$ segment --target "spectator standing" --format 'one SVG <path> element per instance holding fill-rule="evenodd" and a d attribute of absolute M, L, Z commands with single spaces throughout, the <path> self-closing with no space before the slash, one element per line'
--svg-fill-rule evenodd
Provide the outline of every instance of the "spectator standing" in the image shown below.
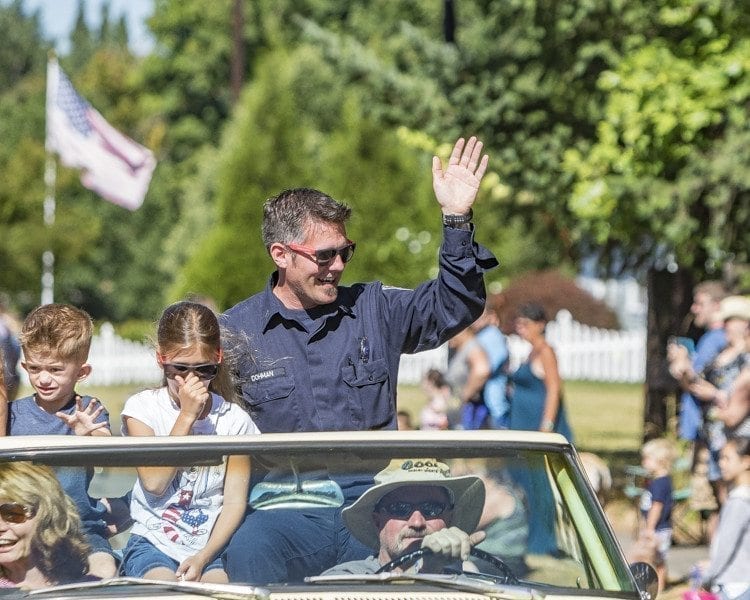
<path fill-rule="evenodd" d="M 4 374 L 3 370 L 0 367 L 0 436 L 6 436 L 8 414 L 8 397 Z M 0 350 L 0 362 L 2 362 L 3 358 L 2 350 Z"/>
<path fill-rule="evenodd" d="M 103 405 L 95 398 L 78 394 L 75 389 L 76 385 L 88 377 L 92 369 L 88 359 L 93 327 L 90 316 L 84 310 L 65 304 L 48 304 L 35 308 L 24 320 L 20 336 L 23 352 L 22 366 L 27 372 L 34 394 L 9 403 L 8 435 L 78 435 L 111 436 L 108 414 Z M 108 502 L 90 497 L 88 491 L 94 472 L 93 468 L 60 467 L 55 471 L 65 492 L 74 500 L 83 523 L 83 531 L 92 550 L 89 560 L 91 575 L 110 578 L 117 571 L 112 549 L 108 541 L 110 533 L 108 522 L 111 506 Z"/>
<path fill-rule="evenodd" d="M 656 562 L 655 567 L 659 580 L 659 591 L 663 590 L 667 582 L 667 553 L 671 546 L 672 532 L 671 516 L 673 503 L 673 487 L 671 473 L 675 455 L 672 443 L 663 437 L 648 441 L 641 449 L 642 465 L 647 474 L 648 479 L 646 487 L 640 498 L 640 508 L 642 520 L 642 525 L 639 532 L 645 539 L 654 541 L 656 548 Z"/>
<path fill-rule="evenodd" d="M 560 433 L 572 441 L 572 432 L 568 424 L 562 399 L 562 383 L 557 366 L 555 353 L 544 337 L 547 318 L 542 306 L 532 301 L 520 307 L 514 323 L 519 336 L 531 344 L 531 351 L 528 357 L 510 377 L 512 388 L 510 408 L 510 430 L 530 430 Z M 555 554 L 558 550 L 555 534 L 554 499 L 542 465 L 528 470 L 515 469 L 511 475 L 523 489 L 529 505 L 529 528 L 528 547 L 530 552 L 540 554 Z"/>
<path fill-rule="evenodd" d="M 446 169 L 437 156 L 432 159 L 433 186 L 444 225 L 437 278 L 410 290 L 387 287 L 378 282 L 339 286 L 347 262 L 352 259 L 356 245 L 347 237 L 345 225 L 352 209 L 316 190 L 290 189 L 264 203 L 263 241 L 276 267 L 265 289 L 224 313 L 223 324 L 246 339 L 239 367 L 243 399 L 259 428 L 264 432 L 396 429 L 396 391 L 400 355 L 438 347 L 480 315 L 485 301 L 483 273 L 498 264 L 493 255 L 473 240 L 472 207 L 488 162 L 480 141 L 473 137 L 456 141 Z M 341 519 L 341 509 L 319 508 L 304 512 L 284 510 L 250 512 L 226 551 L 230 580 L 260 583 L 298 580 L 346 560 L 365 556 L 368 550 L 348 535 Z M 349 503 L 362 493 L 365 482 L 339 482 Z"/>
<path fill-rule="evenodd" d="M 444 430 L 449 428 L 448 410 L 452 395 L 451 388 L 442 372 L 436 369 L 429 369 L 422 379 L 422 388 L 428 399 L 420 414 L 420 429 L 425 430 Z"/>
<path fill-rule="evenodd" d="M 4 372 L 4 378 L 8 401 L 14 400 L 17 396 L 18 390 L 20 383 L 20 375 L 18 367 L 21 356 L 21 347 L 18 335 L 20 328 L 19 324 L 7 308 L 2 298 L 0 298 L 0 353 L 2 356 L 2 361 L 0 365 Z"/>
<path fill-rule="evenodd" d="M 123 555 L 122 568 L 126 575 L 150 579 L 200 581 L 218 583 L 228 583 L 220 555 L 244 516 L 250 480 L 250 461 L 248 456 L 232 455 L 223 463 L 215 466 L 177 467 L 137 467 L 138 477 L 132 494 L 131 513 L 135 523 Z M 164 309 L 157 328 L 157 360 L 164 372 L 163 387 L 138 393 L 127 400 L 122 412 L 124 436 L 240 435 L 260 433 L 252 420 L 237 402 L 230 402 L 235 396 L 229 369 L 225 360 L 217 316 L 208 306 L 194 302 L 179 302 Z"/>
<path fill-rule="evenodd" d="M 721 301 L 719 315 L 722 320 L 727 344 L 704 368 L 699 374 L 688 368 L 680 374 L 683 385 L 687 382 L 689 392 L 701 402 L 703 422 L 697 447 L 708 449 L 708 476 L 718 507 L 720 507 L 725 492 L 718 466 L 718 455 L 726 440 L 723 422 L 717 418 L 717 413 L 726 407 L 735 382 L 741 371 L 750 365 L 750 352 L 748 352 L 748 341 L 750 334 L 750 300 L 741 296 L 728 296 Z M 717 516 L 715 510 L 709 522 L 709 537 L 715 528 Z"/>
<path fill-rule="evenodd" d="M 750 438 L 733 438 L 728 440 L 721 452 L 720 465 L 722 477 L 727 484 L 729 491 L 727 499 L 721 510 L 718 527 L 711 543 L 709 555 L 709 563 L 704 575 L 703 586 L 718 594 L 721 600 L 750 600 L 750 507 Z"/>
<path fill-rule="evenodd" d="M 718 281 L 705 281 L 694 287 L 693 300 L 690 310 L 693 316 L 693 322 L 696 327 L 705 329 L 695 346 L 695 352 L 690 355 L 686 349 L 676 344 L 668 346 L 668 357 L 670 361 L 670 372 L 674 362 L 679 372 L 685 368 L 678 366 L 684 361 L 688 362 L 694 373 L 701 373 L 705 367 L 726 345 L 726 338 L 723 327 L 723 321 L 719 313 L 721 301 L 727 296 L 726 286 Z M 688 391 L 689 383 L 683 386 L 683 391 L 680 397 L 678 431 L 680 438 L 694 443 L 698 439 L 702 425 L 702 414 L 700 401 Z"/>
<path fill-rule="evenodd" d="M 454 394 L 460 400 L 460 427 L 465 430 L 478 430 L 487 426 L 489 412 L 484 403 L 482 391 L 491 373 L 491 369 L 488 356 L 479 343 L 471 328 L 467 327 L 452 338 L 448 344 L 452 354 L 446 370 L 446 379 L 450 385 Z"/>
<path fill-rule="evenodd" d="M 516 331 L 520 337 L 531 344 L 531 350 L 528 357 L 509 378 L 512 384 L 512 395 L 510 415 L 510 428 L 520 430 L 554 431 L 562 434 L 573 442 L 572 432 L 568 423 L 563 400 L 562 380 L 559 373 L 555 352 L 546 340 L 544 333 L 548 319 L 542 306 L 534 302 L 529 302 L 520 307 L 515 323 Z"/>
<path fill-rule="evenodd" d="M 499 321 L 496 311 L 491 307 L 486 305 L 484 313 L 470 326 L 476 335 L 476 339 L 488 357 L 490 365 L 490 374 L 484 385 L 482 392 L 483 401 L 489 413 L 491 427 L 498 429 L 508 429 L 510 424 L 510 407 L 507 395 L 509 353 L 506 338 L 499 327 Z"/>

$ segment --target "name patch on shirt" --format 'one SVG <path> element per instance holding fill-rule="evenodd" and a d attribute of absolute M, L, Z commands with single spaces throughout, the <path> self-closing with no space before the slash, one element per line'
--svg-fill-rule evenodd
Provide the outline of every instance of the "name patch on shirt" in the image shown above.
<path fill-rule="evenodd" d="M 285 369 L 286 368 L 282 367 L 266 370 L 250 375 L 250 381 L 255 383 L 278 377 L 282 377 L 286 375 Z"/>

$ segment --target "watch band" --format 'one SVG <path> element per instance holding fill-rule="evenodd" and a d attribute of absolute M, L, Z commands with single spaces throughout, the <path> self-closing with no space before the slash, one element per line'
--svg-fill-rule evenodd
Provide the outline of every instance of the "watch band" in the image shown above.
<path fill-rule="evenodd" d="M 471 222 L 473 217 L 473 211 L 471 208 L 467 214 L 443 214 L 442 219 L 443 225 L 449 227 L 457 227 Z"/>

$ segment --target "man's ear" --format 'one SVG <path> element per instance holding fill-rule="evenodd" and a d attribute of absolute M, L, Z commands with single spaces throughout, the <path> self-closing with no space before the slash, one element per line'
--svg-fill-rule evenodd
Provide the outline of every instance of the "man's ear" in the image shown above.
<path fill-rule="evenodd" d="M 269 249 L 269 253 L 272 259 L 278 268 L 287 268 L 288 264 L 288 254 L 285 245 L 277 242 L 275 242 L 270 245 Z"/>
<path fill-rule="evenodd" d="M 92 366 L 88 363 L 84 363 L 79 369 L 77 379 L 79 382 L 86 378 L 90 375 L 92 371 Z"/>

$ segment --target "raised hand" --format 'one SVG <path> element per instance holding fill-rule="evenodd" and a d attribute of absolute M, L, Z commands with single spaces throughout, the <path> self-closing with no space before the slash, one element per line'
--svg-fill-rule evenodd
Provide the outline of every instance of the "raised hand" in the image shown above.
<path fill-rule="evenodd" d="M 433 188 L 438 202 L 444 214 L 452 214 L 463 215 L 468 213 L 476 198 L 481 180 L 486 170 L 489 158 L 486 154 L 481 156 L 483 145 L 476 137 L 471 136 L 466 144 L 464 138 L 459 138 L 455 144 L 449 159 L 447 169 L 443 170 L 441 161 L 437 156 L 433 157 L 432 171 L 433 175 Z"/>
<path fill-rule="evenodd" d="M 76 409 L 71 415 L 63 412 L 57 412 L 55 415 L 68 425 L 73 431 L 75 435 L 85 436 L 99 430 L 104 430 L 109 431 L 109 426 L 107 421 L 96 422 L 96 419 L 100 416 L 104 409 L 99 400 L 94 397 L 84 409 L 82 396 L 76 395 Z"/>

